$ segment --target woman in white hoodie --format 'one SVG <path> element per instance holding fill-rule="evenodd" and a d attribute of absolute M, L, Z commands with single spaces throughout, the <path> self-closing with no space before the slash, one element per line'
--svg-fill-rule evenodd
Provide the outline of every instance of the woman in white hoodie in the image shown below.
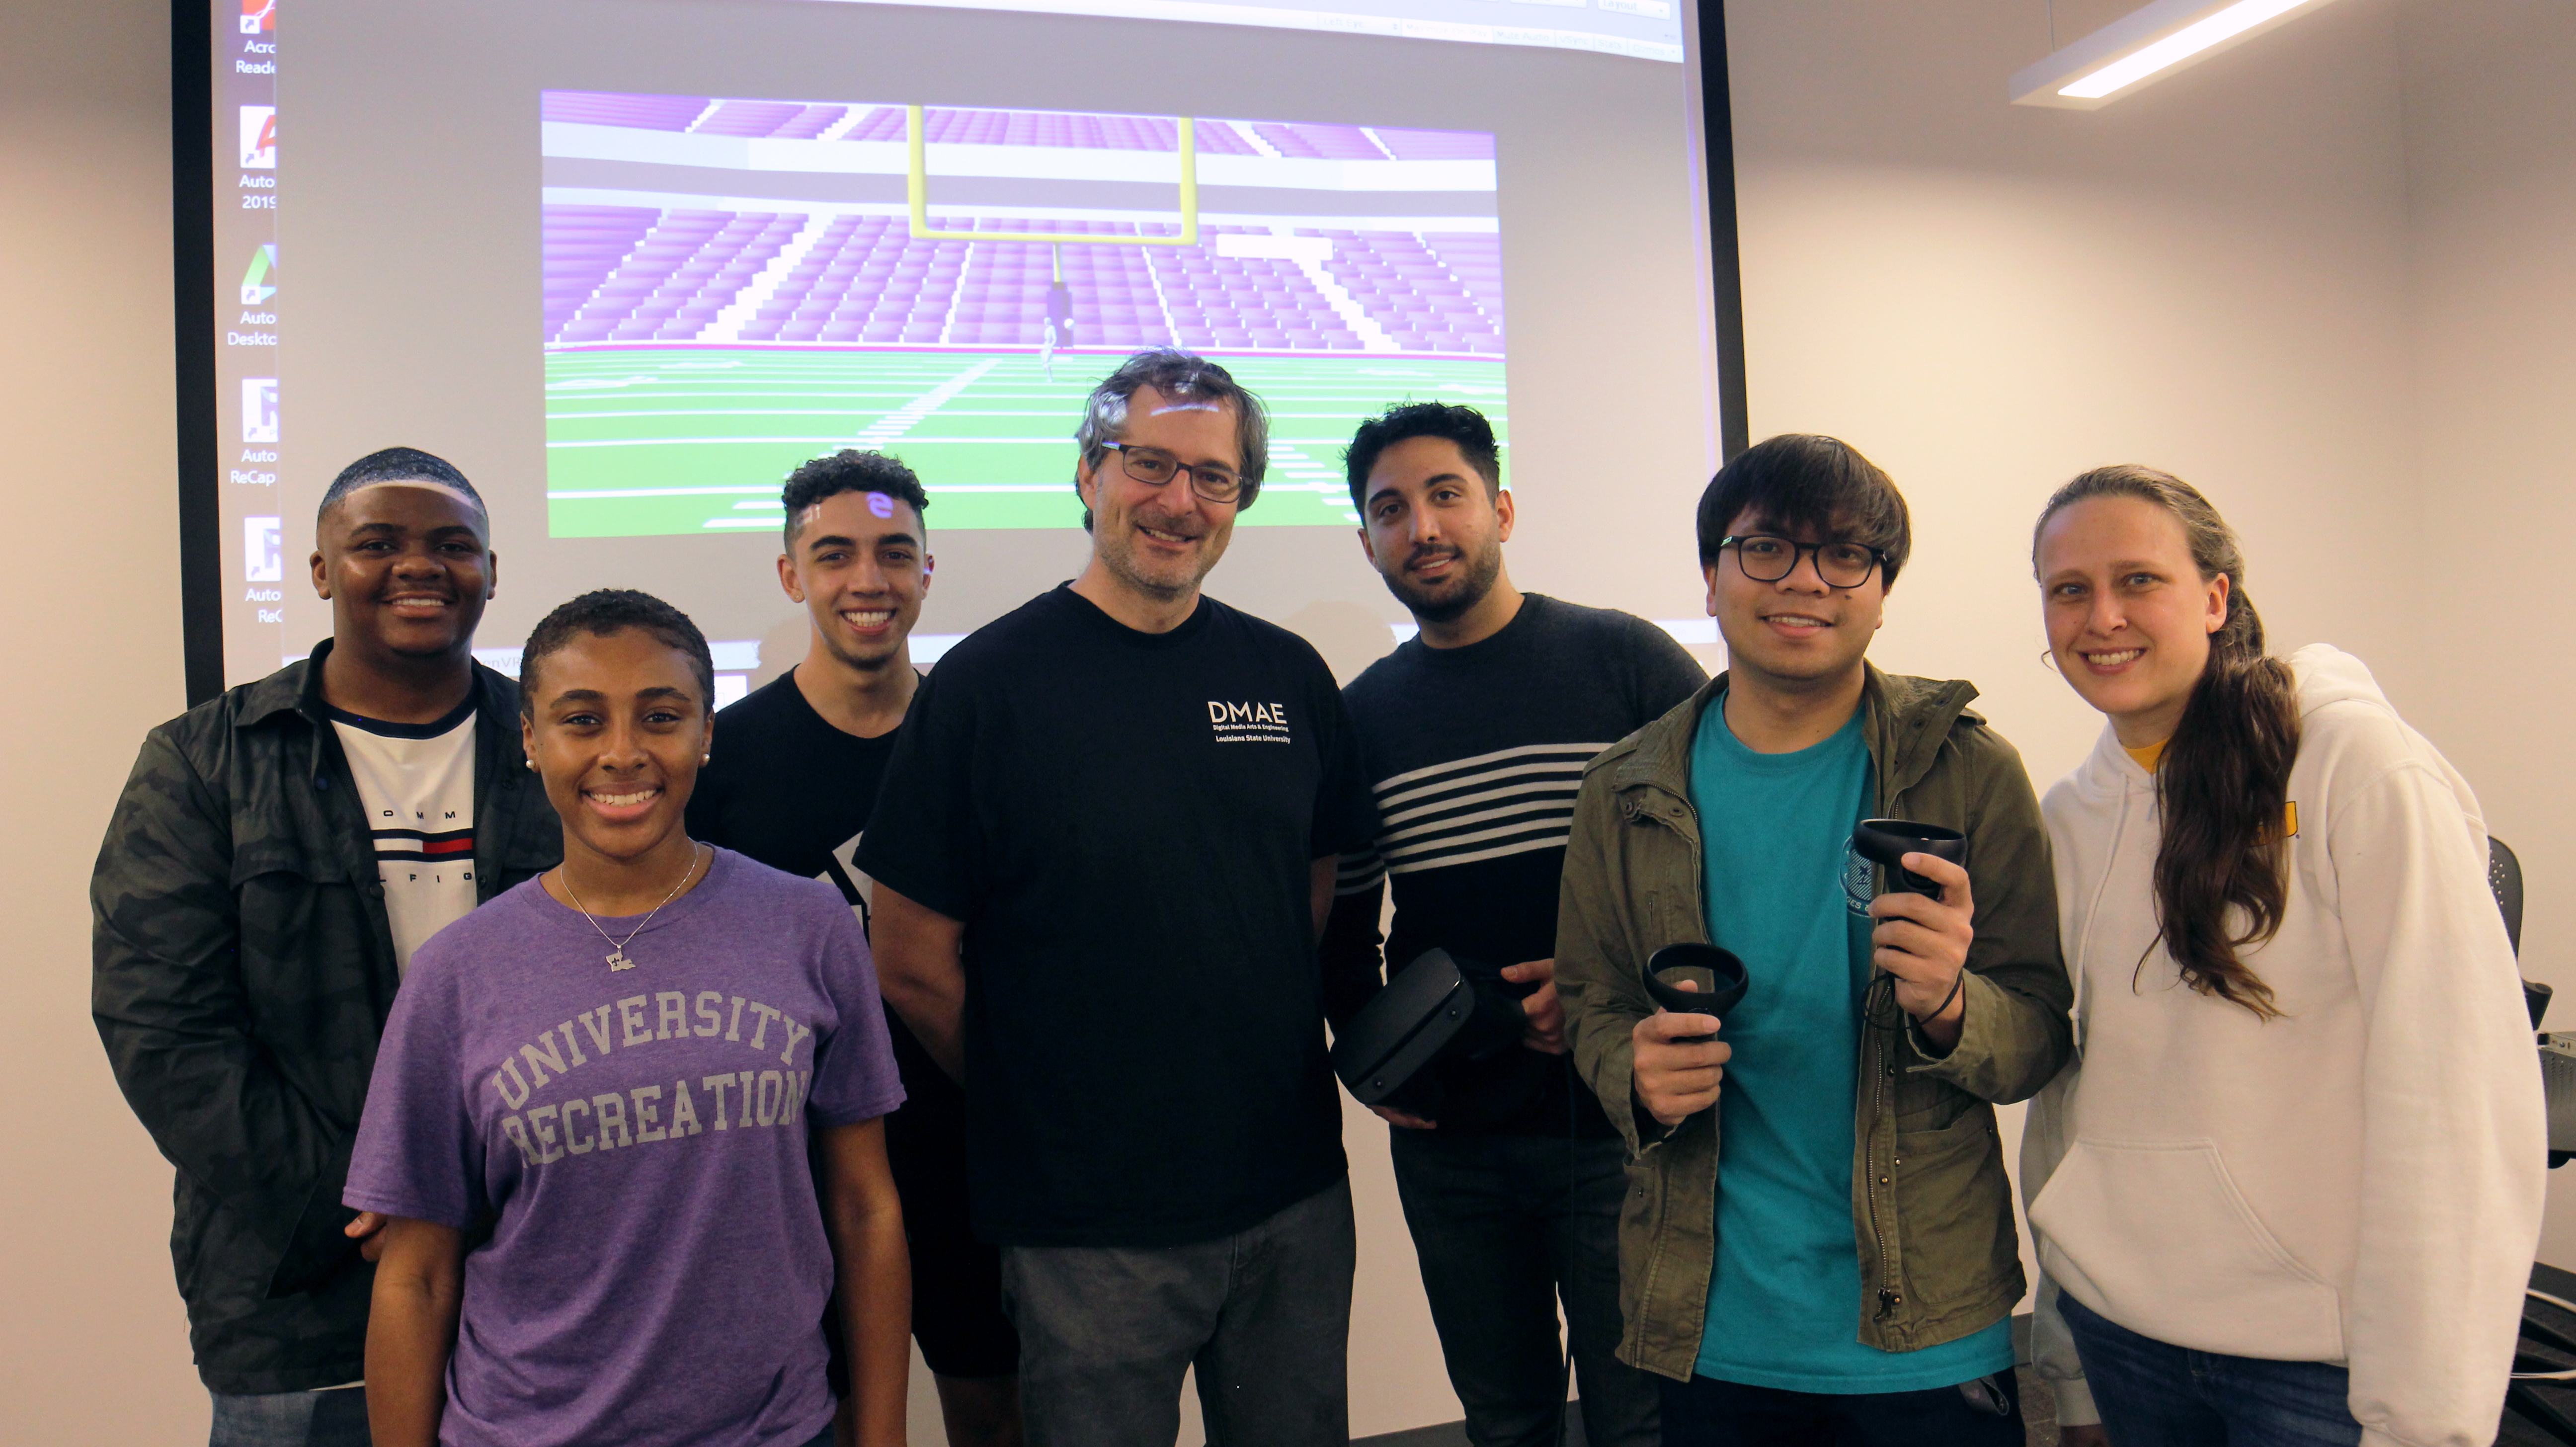
<path fill-rule="evenodd" d="M 2322 645 L 2268 658 L 2235 537 L 2201 493 L 2155 469 L 2114 466 L 2081 475 L 2052 496 L 2034 532 L 2034 557 L 2053 664 L 2109 724 L 2091 758 L 2046 795 L 2066 958 L 2075 979 L 2078 1060 L 2034 1102 L 2023 1150 L 2024 1187 L 2044 1274 L 2036 1344 L 2042 1376 L 2057 1378 L 2063 1424 L 2100 1422 L 2118 1447 L 2269 1443 L 2488 1444 L 2496 1432 L 2541 1212 L 2546 1154 L 2538 1065 L 2511 949 L 2485 878 L 2487 841 L 2476 799 L 2437 751 L 2397 716 L 2359 659 Z"/>

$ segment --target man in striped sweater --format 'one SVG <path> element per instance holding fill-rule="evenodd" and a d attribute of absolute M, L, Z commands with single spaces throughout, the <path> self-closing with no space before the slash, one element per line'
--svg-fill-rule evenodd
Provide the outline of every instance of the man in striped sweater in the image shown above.
<path fill-rule="evenodd" d="M 1590 1092 L 1572 1081 L 1552 976 L 1559 873 L 1583 767 L 1598 752 L 1692 697 L 1706 674 L 1672 638 L 1644 619 L 1517 591 L 1502 564 L 1514 517 L 1489 424 L 1470 407 L 1415 402 L 1363 423 L 1345 457 L 1365 552 L 1421 630 L 1344 690 L 1383 821 L 1371 851 L 1345 857 L 1323 950 L 1327 1013 L 1339 1028 L 1396 972 L 1435 946 L 1527 989 L 1525 1048 L 1439 1067 L 1437 1104 L 1418 1115 L 1386 1108 L 1395 1174 L 1452 1383 L 1466 1410 L 1471 1441 L 1534 1447 L 1559 1441 L 1563 1396 L 1557 1305 L 1564 1305 L 1587 1440 L 1599 1447 L 1649 1447 L 1659 1439 L 1653 1379 L 1613 1358 L 1620 1332 L 1616 1239 L 1625 1149 Z M 1381 953 L 1380 910 L 1390 882 L 1396 910 Z"/>

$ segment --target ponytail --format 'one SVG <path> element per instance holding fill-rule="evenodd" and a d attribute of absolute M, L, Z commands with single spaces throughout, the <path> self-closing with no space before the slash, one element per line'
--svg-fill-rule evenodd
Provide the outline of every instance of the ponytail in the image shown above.
<path fill-rule="evenodd" d="M 2071 504 L 2097 497 L 2133 497 L 2165 509 L 2180 523 L 2203 582 L 2224 575 L 2230 582 L 2225 621 L 2211 636 L 2208 660 L 2163 754 L 2156 777 L 2163 831 L 2152 874 L 2159 938 L 2189 988 L 2239 1005 L 2263 1020 L 2280 1015 L 2271 988 L 2240 958 L 2239 950 L 2267 941 L 2281 928 L 2287 900 L 2287 779 L 2301 739 L 2293 676 L 2286 664 L 2265 654 L 2262 622 L 2243 584 L 2245 565 L 2236 537 L 2205 497 L 2178 477 L 2150 468 L 2125 464 L 2086 472 L 2059 489 L 2044 508 L 2039 524 Z"/>

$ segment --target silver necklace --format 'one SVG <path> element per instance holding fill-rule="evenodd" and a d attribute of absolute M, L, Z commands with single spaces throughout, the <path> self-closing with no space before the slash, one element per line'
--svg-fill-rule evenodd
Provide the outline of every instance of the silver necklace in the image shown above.
<path fill-rule="evenodd" d="M 566 893 L 576 908 L 612 948 L 605 961 L 613 973 L 633 968 L 636 962 L 626 956 L 625 949 L 651 922 L 658 912 L 672 900 L 698 871 L 698 845 L 693 844 L 691 864 L 670 892 L 623 941 L 611 938 L 581 902 L 570 883 L 568 871 L 560 866 L 556 871 Z"/>

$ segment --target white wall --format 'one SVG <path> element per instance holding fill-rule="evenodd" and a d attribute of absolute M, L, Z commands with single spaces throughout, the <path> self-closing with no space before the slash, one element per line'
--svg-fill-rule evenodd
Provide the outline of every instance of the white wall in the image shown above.
<path fill-rule="evenodd" d="M 2090 748 L 2100 722 L 2046 666 L 2027 546 L 2047 492 L 2085 467 L 2127 460 L 2163 466 L 2204 487 L 2246 536 L 2256 598 L 2278 646 L 2328 638 L 2371 659 L 2397 650 L 2383 590 L 2349 588 L 2354 556 L 2381 557 L 2411 475 L 2406 401 L 2405 186 L 2393 0 L 2348 0 L 2100 112 L 2008 107 L 2004 77 L 2049 50 L 2040 0 L 1923 5 L 1904 0 L 1733 0 L 1730 11 L 1752 435 L 1821 430 L 1846 438 L 1891 471 L 1910 499 L 1918 540 L 1872 657 L 1892 669 L 1976 680 L 1989 718 L 2020 746 L 2041 789 Z"/>
<path fill-rule="evenodd" d="M 2386 586 L 2405 597 L 2408 647 L 2381 676 L 2401 685 L 2412 718 L 2477 785 L 2492 831 L 2519 851 L 2530 885 L 2522 956 L 2525 974 L 2563 992 L 2547 1024 L 2576 1030 L 2576 915 L 2565 906 L 2576 871 L 2576 840 L 2560 828 L 2576 795 L 2564 745 L 2576 710 L 2576 657 L 2559 602 L 2566 590 L 2557 566 L 2576 519 L 2576 149 L 2576 9 L 2555 0 L 2416 0 L 2403 13 L 2412 315 L 2413 457 L 2421 485 L 2400 511 L 2411 542 L 2353 586 Z M 2542 1258 L 2576 1266 L 2576 1169 L 2555 1172 Z"/>
<path fill-rule="evenodd" d="M 168 1254 L 171 1175 L 119 1099 L 88 1016 L 87 879 L 106 815 L 146 728 L 181 709 L 172 382 L 166 7 L 148 0 L 85 0 L 85 4 L 0 6 L 0 53 L 10 57 L 0 99 L 0 252 L 8 277 L 8 346 L 0 352 L 0 437 L 7 438 L 12 567 L 0 651 L 16 699 L 0 751 L 0 920 L 7 921 L 7 1010 L 0 1010 L 0 1100 L 11 1102 L 0 1158 L 0 1443 L 202 1442 L 206 1403 L 192 1372 Z"/>

